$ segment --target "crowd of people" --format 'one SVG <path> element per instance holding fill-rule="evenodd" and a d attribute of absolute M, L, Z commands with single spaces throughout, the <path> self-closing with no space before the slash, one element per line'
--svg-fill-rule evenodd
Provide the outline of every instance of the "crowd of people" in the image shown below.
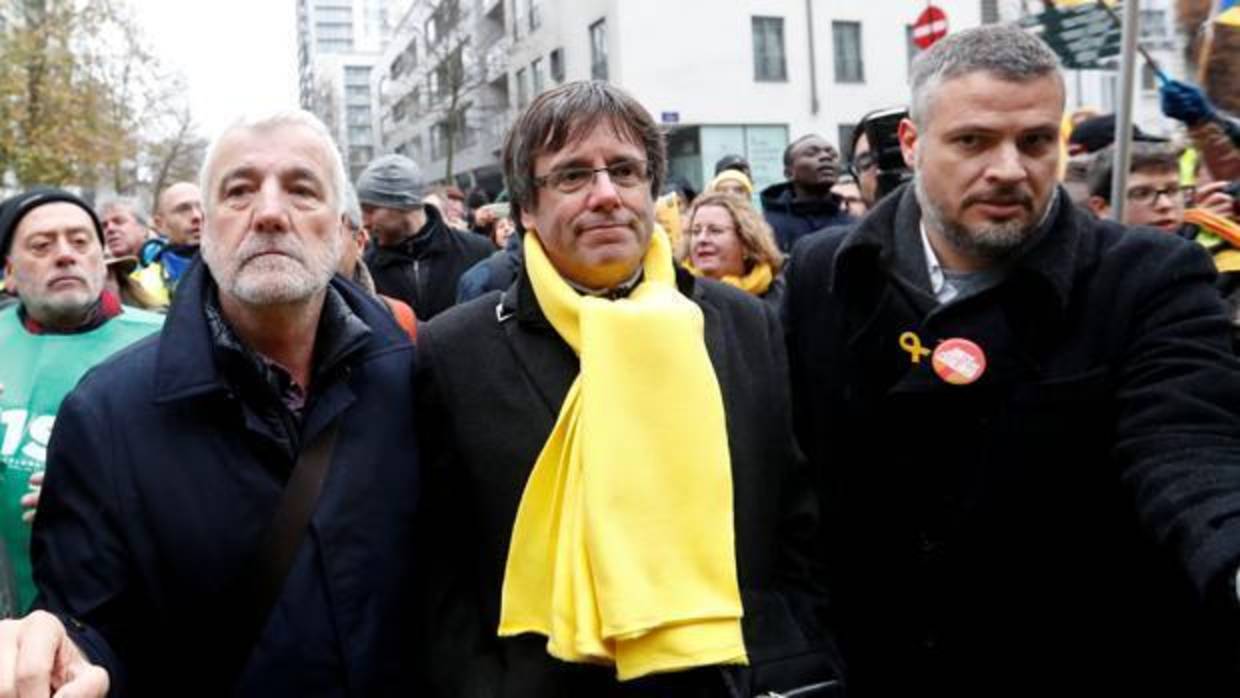
<path fill-rule="evenodd" d="M 663 131 L 635 98 L 606 82 L 570 82 L 542 93 L 517 116 L 504 141 L 502 199 L 431 183 L 410 157 L 381 155 L 351 182 L 328 128 L 306 111 L 259 114 L 235 122 L 210 143 L 199 183 L 179 182 L 159 193 L 153 216 L 131 198 L 90 203 L 64 189 L 33 187 L 0 203 L 0 252 L 4 273 L 0 374 L 0 696 L 254 696 L 683 697 L 1094 694 L 1222 696 L 1240 689 L 1240 216 L 1240 126 L 1188 83 L 1164 86 L 1163 112 L 1185 125 L 1182 144 L 1135 131 L 1121 220 L 1113 220 L 1113 115 L 1066 114 L 1060 62 L 1038 37 L 997 24 L 951 34 L 913 60 L 907 106 L 865 115 L 851 142 L 834 145 L 814 133 L 791 140 L 782 157 L 786 181 L 759 190 L 743 155 L 722 157 L 701 194 L 670 175 Z"/>

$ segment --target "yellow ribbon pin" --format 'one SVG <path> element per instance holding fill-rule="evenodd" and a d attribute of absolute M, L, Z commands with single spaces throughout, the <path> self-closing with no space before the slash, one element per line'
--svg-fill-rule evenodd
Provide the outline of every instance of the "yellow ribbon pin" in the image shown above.
<path fill-rule="evenodd" d="M 919 337 L 914 332 L 903 332 L 899 338 L 899 345 L 901 349 L 909 353 L 913 364 L 918 364 L 923 356 L 931 355 L 931 351 L 923 346 Z"/>

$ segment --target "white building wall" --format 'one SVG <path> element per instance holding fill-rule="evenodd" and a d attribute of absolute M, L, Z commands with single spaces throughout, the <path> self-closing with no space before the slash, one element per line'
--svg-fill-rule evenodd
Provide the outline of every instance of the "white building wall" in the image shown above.
<path fill-rule="evenodd" d="M 537 30 L 529 31 L 529 0 L 461 0 L 463 10 L 485 9 L 503 2 L 506 43 L 491 48 L 507 61 L 508 110 L 488 115 L 487 129 L 500 134 L 520 109 L 517 74 L 523 68 L 532 87 L 531 64 L 541 57 L 546 77 L 544 88 L 551 87 L 549 56 L 554 49 L 562 50 L 565 81 L 591 78 L 590 25 L 601 18 L 606 20 L 609 61 L 609 81 L 629 91 L 673 131 L 704 126 L 700 140 L 700 178 L 708 177 L 715 158 L 739 142 L 755 148 L 769 162 L 757 163 L 759 185 L 783 178 L 779 152 L 789 140 L 814 131 L 842 149 L 841 126 L 851 126 L 867 111 L 908 103 L 907 76 L 911 50 L 907 31 L 926 5 L 920 0 L 839 1 L 807 0 L 536 0 L 543 20 Z M 766 82 L 755 80 L 752 18 L 758 16 L 783 18 L 786 81 Z M 1113 112 L 1117 73 L 1086 71 L 1079 77 L 1071 70 L 1066 76 L 1069 108 L 1086 105 Z M 833 27 L 835 20 L 860 23 L 864 81 L 859 83 L 836 82 Z M 947 13 L 950 32 L 982 24 L 983 0 L 934 0 Z M 1170 126 L 1158 112 L 1156 91 L 1138 89 L 1137 120 L 1146 131 L 1163 132 Z M 1014 21 L 1024 11 L 1039 11 L 1041 3 L 1028 0 L 999 0 L 993 4 L 1001 21 Z M 498 162 L 496 146 L 465 153 L 456 170 L 486 167 Z M 1183 74 L 1177 45 L 1154 50 L 1169 73 Z M 1172 0 L 1145 0 L 1143 7 L 1166 7 L 1170 18 Z M 424 123 L 419 125 L 424 143 L 429 137 Z M 384 141 L 383 148 L 389 151 L 400 143 Z M 417 0 L 432 9 L 438 0 Z M 432 173 L 441 163 L 427 162 Z M 807 16 L 807 5 L 812 6 L 812 24 Z M 817 85 L 816 108 L 812 86 Z"/>

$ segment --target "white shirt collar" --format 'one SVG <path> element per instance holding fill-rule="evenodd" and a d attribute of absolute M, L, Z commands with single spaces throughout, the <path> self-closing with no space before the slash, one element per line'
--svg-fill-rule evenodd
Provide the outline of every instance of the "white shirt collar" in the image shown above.
<path fill-rule="evenodd" d="M 956 295 L 956 289 L 947 283 L 942 266 L 929 240 L 924 221 L 919 222 L 920 237 L 923 246 L 931 290 L 940 303 L 945 303 Z"/>

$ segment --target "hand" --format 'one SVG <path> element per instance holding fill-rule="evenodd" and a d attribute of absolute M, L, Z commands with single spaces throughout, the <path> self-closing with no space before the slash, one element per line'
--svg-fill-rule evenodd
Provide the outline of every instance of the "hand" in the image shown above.
<path fill-rule="evenodd" d="M 28 524 L 32 523 L 39 500 L 44 477 L 44 471 L 40 471 L 32 474 L 28 480 L 29 491 L 20 498 L 20 506 L 22 510 L 22 521 Z"/>
<path fill-rule="evenodd" d="M 1189 126 L 1194 126 L 1214 117 L 1214 109 L 1205 95 L 1200 89 L 1190 84 L 1175 80 L 1167 80 L 1160 89 L 1160 102 L 1163 113 L 1167 116 L 1183 122 Z"/>
<path fill-rule="evenodd" d="M 23 619 L 0 621 L 0 698 L 101 698 L 107 694 L 109 687 L 109 676 L 103 668 L 93 665 L 72 641 L 58 618 L 44 611 L 34 611 Z"/>
<path fill-rule="evenodd" d="M 1233 219 L 1235 215 L 1234 198 L 1224 190 L 1230 183 L 1226 181 L 1217 181 L 1197 187 L 1194 196 L 1194 208 L 1201 208 L 1224 218 Z"/>

